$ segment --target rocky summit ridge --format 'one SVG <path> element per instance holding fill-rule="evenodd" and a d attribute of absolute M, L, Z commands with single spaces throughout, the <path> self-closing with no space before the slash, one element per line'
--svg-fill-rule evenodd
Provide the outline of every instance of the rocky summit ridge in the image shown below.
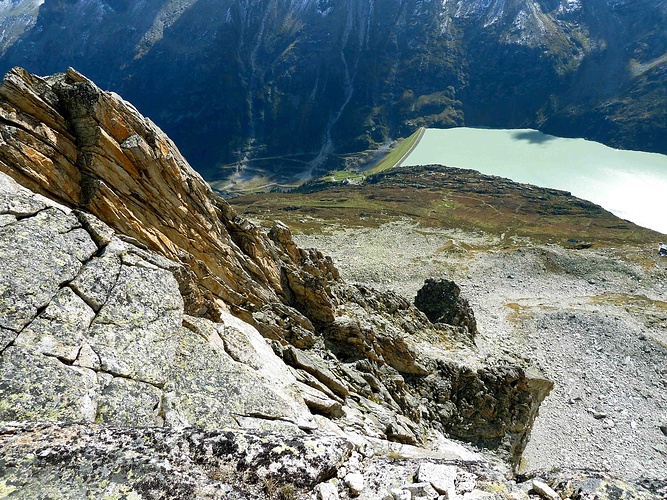
<path fill-rule="evenodd" d="M 0 498 L 378 498 L 525 498 L 535 494 L 556 499 L 553 487 L 575 499 L 617 490 L 651 499 L 650 489 L 613 480 L 601 473 L 551 473 L 519 483 L 511 479 L 541 403 L 553 385 L 524 359 L 483 357 L 474 346 L 475 321 L 467 303 L 458 296 L 439 305 L 428 301 L 439 312 L 432 323 L 425 314 L 399 295 L 343 282 L 331 260 L 315 250 L 296 247 L 288 227 L 278 221 L 267 233 L 241 217 L 194 172 L 165 133 L 116 94 L 103 91 L 75 70 L 42 79 L 16 67 L 0 83 L 0 490 Z M 441 294 L 457 285 L 433 281 Z"/>

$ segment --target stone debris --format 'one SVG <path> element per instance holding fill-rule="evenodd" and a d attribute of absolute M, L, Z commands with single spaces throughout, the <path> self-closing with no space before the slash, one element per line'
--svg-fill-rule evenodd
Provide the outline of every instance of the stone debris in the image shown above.
<path fill-rule="evenodd" d="M 0 128 L 0 312 L 0 495 L 22 498 L 311 498 L 370 497 L 390 491 L 394 498 L 483 498 L 494 491 L 521 491 L 507 478 L 518 465 L 540 406 L 553 384 L 523 358 L 483 354 L 474 345 L 475 317 L 459 296 L 445 307 L 440 299 L 434 323 L 401 295 L 343 282 L 331 259 L 316 250 L 297 247 L 286 225 L 276 222 L 268 234 L 239 215 L 194 172 L 163 132 L 118 96 L 101 90 L 75 70 L 43 79 L 15 67 L 0 84 L 0 109 L 6 118 Z M 478 446 L 479 453 L 451 441 L 452 437 Z M 454 283 L 435 285 L 459 291 Z"/>
<path fill-rule="evenodd" d="M 546 500 L 560 500 L 560 496 L 548 485 L 542 481 L 535 479 L 532 482 L 532 490 L 534 491 Z"/>
<path fill-rule="evenodd" d="M 425 462 L 420 465 L 417 473 L 416 480 L 421 483 L 428 483 L 440 494 L 446 495 L 450 498 L 454 498 L 457 494 L 456 489 L 456 483 L 458 472 L 457 467 L 448 465 Z"/>
<path fill-rule="evenodd" d="M 525 491 L 534 491 L 540 480 L 520 478 L 524 483 L 509 480 L 495 466 L 483 461 L 474 462 L 388 458 L 379 454 L 380 449 L 370 450 L 366 456 L 352 451 L 354 447 L 346 439 L 321 432 L 222 429 L 205 431 L 199 428 L 120 427 L 91 424 L 4 422 L 0 426 L 0 493 L 11 498 L 104 498 L 122 496 L 128 498 L 249 499 L 344 499 L 354 495 L 361 500 L 384 499 L 526 499 Z M 614 493 L 641 500 L 658 499 L 667 482 L 654 481 L 643 486 L 621 482 L 601 473 L 576 471 L 562 471 L 557 475 L 542 473 L 544 486 L 558 493 L 560 497 L 612 499 Z M 436 466 L 448 467 L 476 478 L 476 488 L 455 493 L 441 495 L 427 482 L 418 482 L 415 474 L 422 464 L 429 464 L 424 470 L 434 471 Z M 336 478 L 337 472 L 347 470 L 344 482 Z M 353 492 L 350 485 L 364 485 Z"/>
<path fill-rule="evenodd" d="M 454 280 L 473 306 L 479 328 L 475 341 L 480 349 L 502 355 L 508 351 L 536 361 L 556 384 L 542 405 L 523 458 L 530 468 L 543 469 L 554 467 L 607 469 L 611 474 L 624 478 L 663 477 L 667 466 L 667 454 L 652 447 L 664 441 L 659 426 L 665 424 L 664 411 L 667 406 L 667 316 L 662 305 L 667 301 L 667 274 L 664 267 L 639 264 L 654 262 L 652 244 L 619 245 L 601 243 L 584 252 L 565 249 L 558 244 L 541 242 L 513 235 L 511 244 L 491 232 L 480 232 L 476 229 L 428 227 L 416 224 L 413 219 L 391 221 L 372 228 L 328 227 L 327 231 L 296 235 L 298 244 L 319 247 L 331 255 L 345 277 L 367 286 L 399 291 L 412 298 L 430 276 L 447 276 Z M 442 167 L 420 167 L 407 174 L 393 174 L 403 181 L 434 182 L 439 176 L 459 185 L 458 175 Z M 469 250 L 460 253 L 440 251 L 441 242 L 454 238 Z M 479 178 L 471 176 L 463 185 L 470 191 L 479 187 Z M 498 181 L 499 190 L 512 189 L 509 181 Z M 608 416 L 596 421 L 587 408 Z M 510 287 L 506 276 L 513 275 L 518 288 Z M 405 188 L 406 199 L 414 192 Z M 419 263 L 404 267 L 403 262 Z M 613 420 L 613 427 L 604 420 Z"/>
<path fill-rule="evenodd" d="M 47 494 L 51 498 L 106 498 L 115 493 L 109 488 L 117 488 L 130 498 L 175 498 L 212 499 L 273 498 L 266 489 L 300 492 L 310 491 L 327 479 L 349 457 L 351 445 L 334 436 L 250 430 L 229 430 L 203 431 L 192 427 L 179 430 L 167 428 L 126 428 L 76 424 L 67 425 L 19 423 L 4 423 L 0 428 L 0 462 L 3 466 L 0 493 L 14 492 L 20 498 L 39 498 Z M 331 491 L 328 486 L 320 486 L 320 490 Z"/>
<path fill-rule="evenodd" d="M 416 483 L 408 484 L 402 487 L 402 490 L 409 492 L 412 498 L 416 499 L 419 498 L 430 498 L 428 499 L 438 498 L 439 496 L 438 492 L 432 487 L 430 483 L 422 482 Z"/>
<path fill-rule="evenodd" d="M 394 500 L 411 500 L 412 498 L 412 494 L 409 490 L 395 488 L 391 490 L 391 494 Z"/>
<path fill-rule="evenodd" d="M 358 473 L 350 473 L 345 475 L 344 481 L 349 490 L 350 496 L 357 496 L 361 494 L 364 490 L 365 485 L 363 475 Z"/>
<path fill-rule="evenodd" d="M 317 485 L 314 490 L 317 500 L 339 500 L 340 496 L 339 495 L 337 486 L 332 482 L 325 482 Z"/>

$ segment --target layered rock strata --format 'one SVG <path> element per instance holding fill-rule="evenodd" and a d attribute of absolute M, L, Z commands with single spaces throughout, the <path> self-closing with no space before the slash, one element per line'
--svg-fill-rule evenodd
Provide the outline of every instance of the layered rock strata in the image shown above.
<path fill-rule="evenodd" d="M 552 386 L 538 371 L 515 359 L 485 359 L 478 354 L 467 328 L 431 322 L 423 313 L 399 296 L 341 282 L 333 262 L 317 251 L 297 248 L 286 225 L 277 222 L 267 234 L 239 216 L 193 171 L 171 141 L 156 126 L 118 96 L 101 90 L 75 70 L 43 79 L 14 68 L 0 86 L 0 259 L 5 263 L 0 272 L 0 420 L 82 422 L 123 426 L 278 429 L 343 431 L 347 439 L 376 439 L 437 448 L 446 434 L 501 452 L 512 464 L 518 463 L 540 403 Z"/>

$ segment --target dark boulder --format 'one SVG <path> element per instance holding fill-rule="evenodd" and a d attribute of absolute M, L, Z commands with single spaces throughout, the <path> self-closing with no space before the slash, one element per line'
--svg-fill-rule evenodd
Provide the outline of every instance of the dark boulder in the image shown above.
<path fill-rule="evenodd" d="M 416 307 L 424 313 L 432 323 L 444 323 L 466 329 L 471 336 L 475 335 L 477 331 L 476 321 L 472 309 L 466 298 L 462 297 L 460 287 L 454 282 L 450 280 L 429 278 L 418 292 L 414 302 Z"/>

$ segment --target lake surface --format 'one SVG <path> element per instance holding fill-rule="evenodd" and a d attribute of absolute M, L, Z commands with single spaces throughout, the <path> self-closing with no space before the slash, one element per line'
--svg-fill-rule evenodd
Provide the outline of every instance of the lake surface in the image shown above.
<path fill-rule="evenodd" d="M 504 130 L 473 128 L 456 128 L 452 129 L 427 129 L 417 147 L 403 162 L 403 166 L 437 164 L 477 170 L 485 174 L 501 176 L 520 182 L 569 191 L 575 196 L 592 201 L 624 219 L 667 234 L 667 155 L 634 151 L 617 150 L 596 142 L 580 139 L 560 138 L 529 129 Z"/>

